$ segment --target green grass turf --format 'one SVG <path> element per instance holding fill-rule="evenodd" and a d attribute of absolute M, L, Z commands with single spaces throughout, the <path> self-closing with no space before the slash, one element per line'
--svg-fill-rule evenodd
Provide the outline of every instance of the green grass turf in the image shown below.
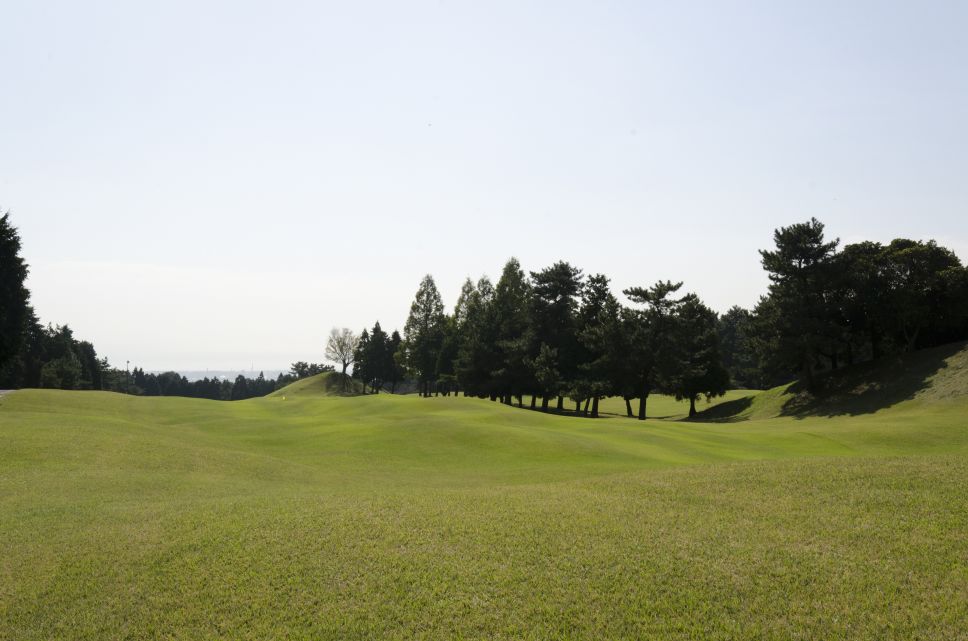
<path fill-rule="evenodd" d="M 881 411 L 837 413 L 828 402 L 822 416 L 782 416 L 796 390 L 770 390 L 710 423 L 551 416 L 476 399 L 378 395 L 340 398 L 306 391 L 232 403 L 170 398 L 135 398 L 96 392 L 22 391 L 0 398 L 0 639 L 413 639 L 965 639 L 968 608 L 968 396 L 959 351 L 920 389 Z"/>

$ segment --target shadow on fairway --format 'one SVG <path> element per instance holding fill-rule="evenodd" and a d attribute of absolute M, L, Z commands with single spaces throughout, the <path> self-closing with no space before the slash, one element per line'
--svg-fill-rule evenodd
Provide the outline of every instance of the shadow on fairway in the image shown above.
<path fill-rule="evenodd" d="M 751 407 L 759 414 L 800 418 L 813 417 L 853 416 L 873 413 L 926 394 L 938 399 L 968 395 L 968 344 L 962 342 L 897 356 L 892 356 L 820 375 L 812 391 L 802 382 L 792 383 L 777 396 L 764 395 L 762 404 L 750 396 L 723 403 L 700 413 L 694 420 L 701 421 L 732 422 L 748 420 Z"/>
<path fill-rule="evenodd" d="M 753 396 L 748 396 L 737 399 L 721 403 L 715 406 L 700 412 L 694 417 L 686 420 L 696 422 L 716 422 L 727 423 L 744 421 L 749 419 L 743 413 L 753 405 Z"/>

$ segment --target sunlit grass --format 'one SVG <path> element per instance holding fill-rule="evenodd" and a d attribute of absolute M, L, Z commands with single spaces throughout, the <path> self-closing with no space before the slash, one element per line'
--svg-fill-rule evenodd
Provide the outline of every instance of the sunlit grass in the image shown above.
<path fill-rule="evenodd" d="M 346 398 L 294 395 L 233 403 L 48 391 L 21 391 L 0 400 L 0 639 L 530 638 L 641 639 L 963 639 L 968 599 L 968 458 L 968 406 L 962 398 L 931 402 L 916 399 L 870 415 L 710 424 L 606 418 L 595 421 L 523 411 L 480 399 L 373 396 Z"/>

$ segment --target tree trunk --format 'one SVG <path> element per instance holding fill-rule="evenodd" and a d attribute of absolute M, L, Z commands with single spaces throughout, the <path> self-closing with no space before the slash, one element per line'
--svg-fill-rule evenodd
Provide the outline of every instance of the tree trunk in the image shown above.
<path fill-rule="evenodd" d="M 533 411 L 536 407 L 537 396 L 533 394 L 532 393 L 530 407 Z"/>
<path fill-rule="evenodd" d="M 596 395 L 592 400 L 592 407 L 591 414 L 592 418 L 598 418 L 599 414 L 599 399 Z"/>
<path fill-rule="evenodd" d="M 630 397 L 624 397 L 627 412 L 627 416 L 629 417 L 633 417 L 633 412 L 630 400 L 631 400 Z"/>
<path fill-rule="evenodd" d="M 812 360 L 809 355 L 804 355 L 801 367 L 806 385 L 809 390 L 814 390 L 814 378 L 813 373 Z"/>
<path fill-rule="evenodd" d="M 548 396 L 543 396 L 542 399 L 541 411 L 543 412 L 547 412 L 548 410 L 549 404 L 549 400 Z"/>
<path fill-rule="evenodd" d="M 581 412 L 581 402 L 580 400 L 576 400 L 576 406 L 575 413 L 578 414 Z"/>
<path fill-rule="evenodd" d="M 582 413 L 587 416 L 588 414 L 589 408 L 591 401 L 591 397 L 590 397 L 586 399 Z"/>
<path fill-rule="evenodd" d="M 690 397 L 690 403 L 689 416 L 690 418 L 694 418 L 696 414 L 695 401 L 695 397 Z"/>
<path fill-rule="evenodd" d="M 646 420 L 646 408 L 648 392 L 644 392 L 639 400 L 639 405 L 638 420 Z"/>
<path fill-rule="evenodd" d="M 559 412 L 563 410 L 563 396 L 559 395 L 558 397 L 557 395 L 557 404 L 556 408 Z"/>
<path fill-rule="evenodd" d="M 523 407 L 523 396 L 519 394 L 518 396 L 517 394 L 518 406 L 519 408 Z"/>

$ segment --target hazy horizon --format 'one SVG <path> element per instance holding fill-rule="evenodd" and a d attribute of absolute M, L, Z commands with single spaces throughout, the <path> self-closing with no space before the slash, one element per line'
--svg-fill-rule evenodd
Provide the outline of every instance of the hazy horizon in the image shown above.
<path fill-rule="evenodd" d="M 614 291 L 663 279 L 682 280 L 716 310 L 753 305 L 768 285 L 756 250 L 771 247 L 773 228 L 816 217 L 843 243 L 904 237 L 936 240 L 968 260 L 968 78 L 957 61 L 968 60 L 968 5 L 956 2 L 767 4 L 567 3 L 274 4 L 272 13 L 255 3 L 52 3 L 9 3 L 0 12 L 8 31 L 0 44 L 0 64 L 9 97 L 0 106 L 0 203 L 22 235 L 33 305 L 42 321 L 69 325 L 117 367 L 129 362 L 147 370 L 283 370 L 296 360 L 321 362 L 329 327 L 401 329 L 421 276 L 432 273 L 450 310 L 465 277 L 497 276 L 508 256 L 533 271 L 560 259 L 611 277 Z"/>

